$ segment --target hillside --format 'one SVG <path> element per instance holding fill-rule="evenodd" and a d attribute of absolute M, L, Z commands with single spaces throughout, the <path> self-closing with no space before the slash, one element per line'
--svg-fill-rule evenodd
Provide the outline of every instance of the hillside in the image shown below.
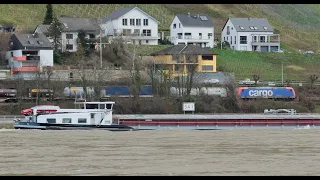
<path fill-rule="evenodd" d="M 161 22 L 159 30 L 169 30 L 169 26 L 173 18 L 175 13 L 204 13 L 208 14 L 214 19 L 215 27 L 215 37 L 220 38 L 221 29 L 228 17 L 263 17 L 268 18 L 270 22 L 281 35 L 282 48 L 289 50 L 312 50 L 316 52 L 320 51 L 320 5 L 316 4 L 270 4 L 266 5 L 262 4 L 238 4 L 234 5 L 230 4 L 147 4 L 125 4 L 121 5 L 117 4 L 54 4 L 54 11 L 56 15 L 66 15 L 78 17 L 102 17 L 116 9 L 121 7 L 136 6 L 150 14 Z M 0 4 L 0 24 L 4 25 L 12 23 L 16 25 L 18 30 L 33 30 L 37 24 L 40 24 L 43 20 L 45 12 L 45 4 Z"/>

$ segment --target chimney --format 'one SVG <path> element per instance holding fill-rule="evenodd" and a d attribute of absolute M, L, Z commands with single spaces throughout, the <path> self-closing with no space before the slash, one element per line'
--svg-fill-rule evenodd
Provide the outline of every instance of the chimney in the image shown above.
<path fill-rule="evenodd" d="M 188 13 L 188 17 L 191 17 L 189 11 Z"/>

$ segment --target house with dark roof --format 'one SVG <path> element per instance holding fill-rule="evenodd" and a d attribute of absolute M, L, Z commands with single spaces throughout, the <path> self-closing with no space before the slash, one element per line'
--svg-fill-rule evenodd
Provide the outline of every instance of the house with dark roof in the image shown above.
<path fill-rule="evenodd" d="M 245 51 L 254 51 L 269 52 L 280 51 L 280 34 L 274 34 L 274 30 L 266 18 L 229 18 L 225 24 L 222 30 L 221 38 L 223 42 L 227 42 L 230 46 L 231 49 Z"/>
<path fill-rule="evenodd" d="M 208 47 L 213 48 L 214 46 L 214 25 L 213 21 L 211 17 L 205 14 L 192 14 L 189 13 L 185 14 L 177 14 L 174 18 L 170 26 L 170 38 L 169 40 L 175 45 L 179 44 L 196 45 L 202 47 Z"/>
<path fill-rule="evenodd" d="M 153 45 L 157 45 L 160 38 L 158 31 L 158 25 L 160 22 L 153 17 L 137 7 L 130 7 L 126 8 L 121 8 L 114 11 L 102 19 L 101 29 L 102 28 L 106 37 L 107 35 L 109 39 L 120 37 L 128 43 L 139 44 Z"/>
<path fill-rule="evenodd" d="M 195 72 L 216 72 L 216 53 L 212 52 L 209 48 L 205 48 L 194 45 L 182 45 L 178 44 L 180 45 L 175 45 L 151 54 L 153 57 L 156 70 L 160 70 L 165 72 L 170 77 L 174 77 L 187 74 L 190 70 L 190 68 L 194 68 Z"/>
<path fill-rule="evenodd" d="M 78 33 L 80 30 L 84 31 L 86 35 L 86 39 L 93 41 L 93 42 L 96 41 L 100 34 L 100 24 L 99 19 L 95 18 L 79 18 L 62 16 L 58 18 L 59 22 L 63 24 L 63 30 L 61 33 L 61 49 L 64 53 L 65 51 L 72 52 L 76 52 L 77 50 L 77 43 Z M 39 25 L 38 25 L 34 32 L 41 33 L 47 35 L 50 25 L 45 25 L 41 24 Z M 51 42 L 52 42 L 52 38 L 48 37 Z"/>
<path fill-rule="evenodd" d="M 32 78 L 40 71 L 42 67 L 47 66 L 53 66 L 53 48 L 52 44 L 45 35 L 36 33 L 32 34 L 13 34 L 10 39 L 9 44 L 9 49 L 6 53 L 6 59 L 8 60 L 9 66 L 11 70 L 11 74 L 17 77 L 28 79 Z"/>

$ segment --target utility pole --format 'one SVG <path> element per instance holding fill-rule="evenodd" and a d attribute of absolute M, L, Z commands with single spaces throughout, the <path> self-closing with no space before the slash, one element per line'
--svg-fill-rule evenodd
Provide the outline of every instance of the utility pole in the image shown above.
<path fill-rule="evenodd" d="M 102 34 L 102 29 L 100 25 L 100 45 L 99 43 L 100 47 L 99 45 L 100 49 L 100 64 L 102 70 L 102 36 L 101 38 Z"/>
<path fill-rule="evenodd" d="M 283 61 L 282 63 L 282 86 L 283 84 Z"/>

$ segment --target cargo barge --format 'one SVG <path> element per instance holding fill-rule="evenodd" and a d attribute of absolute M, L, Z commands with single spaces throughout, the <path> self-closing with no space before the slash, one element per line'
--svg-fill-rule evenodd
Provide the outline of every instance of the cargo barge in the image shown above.
<path fill-rule="evenodd" d="M 291 129 L 300 128 L 316 128 L 320 127 L 320 114 L 209 114 L 196 115 L 192 114 L 174 114 L 170 115 L 158 114 L 152 115 L 115 115 L 113 119 L 118 123 L 122 125 L 128 126 L 138 130 L 172 129 L 183 129 L 206 130 L 236 129 L 266 128 L 287 128 Z"/>

